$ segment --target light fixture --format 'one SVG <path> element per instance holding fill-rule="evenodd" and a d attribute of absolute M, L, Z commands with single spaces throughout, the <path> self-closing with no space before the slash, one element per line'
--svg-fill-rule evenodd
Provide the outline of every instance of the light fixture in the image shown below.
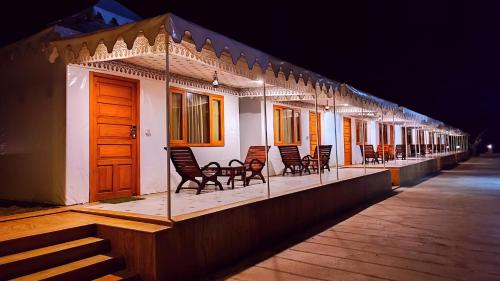
<path fill-rule="evenodd" d="M 216 88 L 219 86 L 219 82 L 217 74 L 217 71 L 215 71 L 213 77 L 212 85 L 215 89 Z"/>
<path fill-rule="evenodd" d="M 325 110 L 329 110 L 330 106 L 329 108 L 328 100 L 327 99 L 327 103 L 325 107 Z"/>
<path fill-rule="evenodd" d="M 490 151 L 491 150 L 493 146 L 491 145 L 493 144 L 488 144 L 487 147 Z"/>
<path fill-rule="evenodd" d="M 259 85 L 263 85 L 264 84 L 263 80 L 259 80 L 261 79 L 257 80 L 254 80 L 255 83 Z"/>
<path fill-rule="evenodd" d="M 457 144 L 456 149 L 460 149 L 460 146 L 458 145 Z"/>

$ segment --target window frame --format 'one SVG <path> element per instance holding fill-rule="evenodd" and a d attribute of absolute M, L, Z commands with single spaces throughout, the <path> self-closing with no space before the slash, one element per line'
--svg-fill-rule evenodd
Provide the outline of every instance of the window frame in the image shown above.
<path fill-rule="evenodd" d="M 174 147 L 177 146 L 202 147 L 221 147 L 225 146 L 225 137 L 224 130 L 225 126 L 224 117 L 224 96 L 220 95 L 187 90 L 185 89 L 175 87 L 171 87 L 170 90 L 169 102 L 170 108 L 170 115 L 172 112 L 172 94 L 181 94 L 182 96 L 181 111 L 182 109 L 182 122 L 181 126 L 182 130 L 182 140 L 170 140 L 170 145 Z M 188 132 L 187 103 L 187 93 L 208 96 L 209 98 L 209 127 L 210 143 L 188 143 Z M 212 102 L 215 100 L 220 101 L 220 128 L 221 140 L 214 140 L 214 134 L 212 124 L 212 117 L 213 109 Z M 170 117 L 170 135 L 172 135 L 173 125 L 173 120 L 172 115 Z"/>
<path fill-rule="evenodd" d="M 379 136 L 379 144 L 381 144 L 383 143 L 384 145 L 388 144 L 389 138 L 387 130 L 388 130 L 388 124 L 380 123 L 378 124 Z"/>
<path fill-rule="evenodd" d="M 300 108 L 291 107 L 289 106 L 279 105 L 273 104 L 273 122 L 274 144 L 275 146 L 294 145 L 298 145 L 298 146 L 302 145 L 302 133 L 301 118 L 302 116 Z M 283 118 L 285 110 L 292 110 L 291 126 L 292 142 L 290 143 L 284 143 L 284 118 Z M 275 117 L 275 113 L 276 109 L 279 113 L 279 122 L 280 126 L 278 127 L 279 132 L 277 132 L 277 128 L 274 126 L 276 122 Z M 297 132 L 295 132 L 295 114 L 298 113 L 298 121 Z M 279 136 L 280 141 L 277 141 L 277 136 Z"/>
<path fill-rule="evenodd" d="M 364 124 L 364 143 L 365 145 L 368 144 L 368 139 L 367 141 L 368 135 L 368 123 L 367 121 L 363 121 L 359 119 L 355 119 L 356 137 L 356 145 L 361 145 L 361 125 Z"/>

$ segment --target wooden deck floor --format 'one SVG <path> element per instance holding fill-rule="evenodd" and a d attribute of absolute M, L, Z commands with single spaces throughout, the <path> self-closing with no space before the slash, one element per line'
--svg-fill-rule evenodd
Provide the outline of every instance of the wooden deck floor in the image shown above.
<path fill-rule="evenodd" d="M 399 190 L 398 194 L 376 204 L 361 210 L 344 220 L 333 221 L 304 233 L 299 234 L 275 248 L 260 253 L 238 264 L 215 275 L 213 279 L 236 280 L 421 280 L 425 281 L 438 280 L 500 280 L 500 158 L 476 158 L 463 163 L 453 170 L 443 171 L 440 175 L 411 188 Z"/>

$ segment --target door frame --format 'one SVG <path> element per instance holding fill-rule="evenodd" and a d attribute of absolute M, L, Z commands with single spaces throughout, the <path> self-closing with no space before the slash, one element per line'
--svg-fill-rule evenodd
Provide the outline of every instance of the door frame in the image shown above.
<path fill-rule="evenodd" d="M 349 117 L 343 117 L 342 122 L 342 134 L 343 138 L 342 138 L 344 149 L 343 147 L 344 153 L 344 166 L 352 165 L 353 161 L 352 135 L 352 119 Z M 345 129 L 345 123 L 347 119 L 349 122 L 349 133 L 350 139 L 349 137 L 350 151 L 350 163 L 348 164 L 346 164 L 346 156 L 345 158 L 346 153 L 346 149 L 345 134 L 344 135 Z"/>
<path fill-rule="evenodd" d="M 92 123 L 95 121 L 93 117 L 96 111 L 95 104 L 94 82 L 96 77 L 124 81 L 134 83 L 136 86 L 136 131 L 137 129 L 136 138 L 136 180 L 135 189 L 132 190 L 132 195 L 136 195 L 140 194 L 140 137 L 141 133 L 140 126 L 140 80 L 136 79 L 119 76 L 92 71 L 89 71 L 89 158 L 89 202 L 96 202 L 95 194 L 93 194 L 93 169 L 97 164 L 97 152 L 93 148 L 96 144 L 96 138 L 93 137 L 96 133 L 96 126 Z"/>
<path fill-rule="evenodd" d="M 321 120 L 321 112 L 317 112 L 317 114 L 313 111 L 309 111 L 309 141 L 310 155 L 312 155 L 314 154 L 314 150 L 312 149 L 311 138 L 312 127 L 310 121 L 311 115 L 315 115 L 316 117 L 316 122 L 313 126 L 317 129 L 316 132 L 316 146 L 321 145 L 322 138 L 321 129 L 322 131 Z M 316 124 L 318 124 L 317 128 L 316 128 Z"/>

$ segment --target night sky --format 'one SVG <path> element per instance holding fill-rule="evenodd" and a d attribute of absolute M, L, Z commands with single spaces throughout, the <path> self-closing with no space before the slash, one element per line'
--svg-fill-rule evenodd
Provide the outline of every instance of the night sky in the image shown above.
<path fill-rule="evenodd" d="M 445 122 L 469 132 L 474 137 L 487 128 L 482 144 L 492 143 L 500 146 L 500 134 L 497 120 L 500 113 L 499 81 L 500 51 L 500 1 L 323 1 L 286 1 L 281 2 L 273 1 L 172 1 L 122 0 L 121 3 L 145 18 L 168 12 L 172 12 L 184 18 L 278 57 L 338 81 L 345 82 L 365 91 Z M 11 10 L 4 9 L 1 18 L 1 28 L 0 45 L 4 45 L 40 30 L 56 20 L 75 13 L 91 5 L 94 1 L 50 1 L 10 2 Z"/>

